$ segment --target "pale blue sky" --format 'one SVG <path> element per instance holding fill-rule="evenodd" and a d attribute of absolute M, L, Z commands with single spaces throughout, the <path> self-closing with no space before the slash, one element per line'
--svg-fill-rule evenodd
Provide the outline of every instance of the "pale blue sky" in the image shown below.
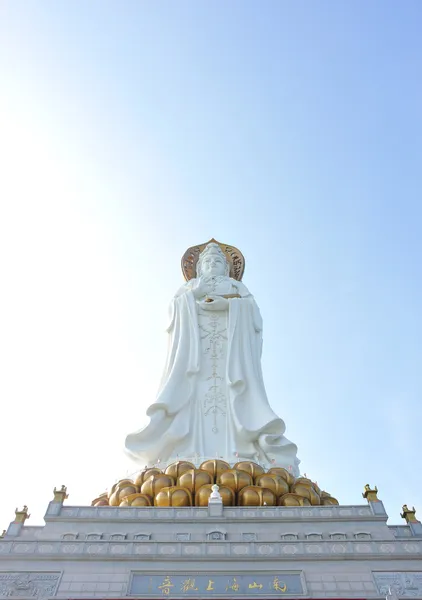
<path fill-rule="evenodd" d="M 166 305 L 181 282 L 180 258 L 187 247 L 213 237 L 240 247 L 247 260 L 244 281 L 260 304 L 265 330 L 263 365 L 269 401 L 287 424 L 287 436 L 298 444 L 303 470 L 344 504 L 360 503 L 364 483 L 377 484 L 392 522 L 400 522 L 399 511 L 405 502 L 422 510 L 422 485 L 420 478 L 422 291 L 421 279 L 422 77 L 422 4 L 418 1 L 188 1 L 81 2 L 4 0 L 0 4 L 0 235 L 1 263 L 0 360 L 2 490 L 0 504 L 0 526 L 7 527 L 16 506 L 27 503 L 33 515 L 29 524 L 40 523 L 54 486 L 68 484 L 71 503 L 86 503 L 133 467 L 122 453 L 125 434 L 142 425 L 146 406 L 153 400 L 164 362 Z"/>

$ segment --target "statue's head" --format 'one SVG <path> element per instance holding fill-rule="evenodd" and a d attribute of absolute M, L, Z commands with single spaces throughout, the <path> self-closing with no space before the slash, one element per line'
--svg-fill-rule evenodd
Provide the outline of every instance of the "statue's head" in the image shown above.
<path fill-rule="evenodd" d="M 225 255 L 218 244 L 210 242 L 199 256 L 196 268 L 197 276 L 199 277 L 203 276 L 207 277 L 214 276 L 220 276 L 224 275 L 229 276 L 230 266 Z"/>

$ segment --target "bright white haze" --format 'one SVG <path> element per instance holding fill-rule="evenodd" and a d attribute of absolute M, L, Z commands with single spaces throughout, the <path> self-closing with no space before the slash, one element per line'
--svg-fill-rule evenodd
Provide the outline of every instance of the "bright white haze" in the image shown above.
<path fill-rule="evenodd" d="M 246 258 L 245 283 L 256 297 L 264 319 L 264 374 L 269 401 L 287 424 L 286 436 L 298 444 L 302 470 L 345 504 L 361 503 L 364 483 L 376 484 L 394 523 L 404 502 L 422 510 L 421 455 L 421 230 L 420 175 L 422 171 L 421 73 L 420 2 L 319 2 L 315 3 L 216 1 L 210 3 L 145 1 L 60 3 L 7 0 L 0 4 L 0 368 L 1 464 L 0 529 L 8 527 L 16 506 L 28 505 L 32 516 L 28 524 L 40 524 L 55 485 L 67 484 L 70 504 L 85 504 L 135 467 L 123 454 L 124 436 L 144 423 L 144 412 L 155 396 L 165 359 L 167 304 L 182 281 L 180 258 L 187 247 L 213 237 L 240 247 Z"/>

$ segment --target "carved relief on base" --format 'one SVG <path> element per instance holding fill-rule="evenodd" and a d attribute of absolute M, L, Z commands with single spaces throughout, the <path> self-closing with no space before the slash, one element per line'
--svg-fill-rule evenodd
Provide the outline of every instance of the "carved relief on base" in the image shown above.
<path fill-rule="evenodd" d="M 61 573 L 45 573 L 23 572 L 13 572 L 6 574 L 0 574 L 0 598 L 9 598 L 14 597 L 19 598 L 28 597 L 40 599 L 55 596 Z"/>
<path fill-rule="evenodd" d="M 397 596 L 402 597 L 418 597 L 422 595 L 422 572 L 373 572 L 374 579 L 380 595 L 385 596 L 392 593 Z"/>

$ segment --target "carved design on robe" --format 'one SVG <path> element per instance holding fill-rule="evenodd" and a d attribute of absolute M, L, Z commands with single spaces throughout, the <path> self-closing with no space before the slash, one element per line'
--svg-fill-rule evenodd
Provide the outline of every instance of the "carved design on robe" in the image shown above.
<path fill-rule="evenodd" d="M 221 358 L 224 358 L 224 342 L 227 341 L 227 328 L 220 325 L 221 320 L 219 315 L 215 313 L 211 313 L 208 317 L 208 326 L 201 324 L 200 327 L 202 339 L 207 339 L 209 345 L 205 348 L 204 353 L 210 362 L 211 368 L 211 373 L 206 380 L 211 384 L 205 396 L 204 405 L 204 416 L 213 416 L 214 424 L 212 429 L 213 433 L 218 433 L 217 420 L 217 415 L 226 416 L 226 395 L 223 393 L 221 383 L 225 380 L 219 371 L 221 367 Z"/>

